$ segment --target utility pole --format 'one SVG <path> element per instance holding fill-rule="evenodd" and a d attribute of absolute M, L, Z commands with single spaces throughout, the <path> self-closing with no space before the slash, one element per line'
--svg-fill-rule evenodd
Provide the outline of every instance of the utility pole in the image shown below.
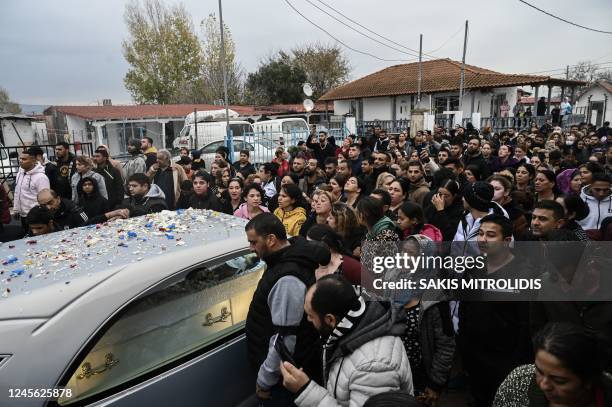
<path fill-rule="evenodd" d="M 229 150 L 229 159 L 230 163 L 233 162 L 233 145 L 232 134 L 229 123 L 228 93 L 227 88 L 227 75 L 226 70 L 225 51 L 224 32 L 224 28 L 222 12 L 222 0 L 219 0 L 218 4 L 219 8 L 220 26 L 221 52 L 221 61 L 223 78 L 224 94 L 224 100 L 226 119 L 226 131 L 227 139 L 226 143 Z"/>
<path fill-rule="evenodd" d="M 463 52 L 460 81 L 459 105 L 459 110 L 463 112 L 463 96 L 464 92 L 465 72 L 465 61 L 467 44 L 468 30 L 468 20 L 466 20 L 465 25 L 464 41 Z"/>
<path fill-rule="evenodd" d="M 420 103 L 421 99 L 422 76 L 422 42 L 423 36 L 424 35 L 420 34 L 419 58 L 418 70 L 417 97 L 417 105 Z"/>

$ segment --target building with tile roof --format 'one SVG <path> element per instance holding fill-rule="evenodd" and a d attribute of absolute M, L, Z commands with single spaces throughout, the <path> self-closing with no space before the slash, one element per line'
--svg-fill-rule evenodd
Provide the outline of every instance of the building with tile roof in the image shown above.
<path fill-rule="evenodd" d="M 419 63 L 408 63 L 389 67 L 335 88 L 324 94 L 318 101 L 333 102 L 335 115 L 350 114 L 356 116 L 358 121 L 393 120 L 409 120 L 411 112 L 417 102 Z M 584 82 L 566 80 L 547 76 L 520 74 L 506 74 L 475 66 L 466 64 L 464 78 L 463 118 L 468 117 L 473 113 L 480 113 L 481 117 L 495 117 L 501 114 L 501 106 L 505 99 L 512 108 L 517 102 L 517 86 L 534 86 L 534 99 L 538 100 L 538 91 L 541 86 L 547 86 L 549 90 L 548 100 L 553 87 L 569 88 L 584 85 Z M 434 114 L 440 115 L 445 111 L 458 111 L 460 106 L 459 93 L 461 70 L 461 63 L 450 59 L 439 59 L 422 62 L 421 98 Z"/>
<path fill-rule="evenodd" d="M 612 117 L 612 82 L 605 80 L 600 80 L 595 82 L 582 91 L 580 96 L 577 100 L 574 109 L 577 113 L 585 114 L 589 122 L 599 127 L 606 121 L 611 121 Z"/>

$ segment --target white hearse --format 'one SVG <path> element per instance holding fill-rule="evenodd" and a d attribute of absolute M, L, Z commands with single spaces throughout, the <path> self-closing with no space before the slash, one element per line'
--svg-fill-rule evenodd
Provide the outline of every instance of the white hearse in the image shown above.
<path fill-rule="evenodd" d="M 256 374 L 248 367 L 244 339 L 244 322 L 255 288 L 266 266 L 248 248 L 244 220 L 216 212 L 191 210 L 155 214 L 0 244 L 0 406 L 41 406 L 111 405 L 124 406 L 236 406 L 253 397 Z"/>

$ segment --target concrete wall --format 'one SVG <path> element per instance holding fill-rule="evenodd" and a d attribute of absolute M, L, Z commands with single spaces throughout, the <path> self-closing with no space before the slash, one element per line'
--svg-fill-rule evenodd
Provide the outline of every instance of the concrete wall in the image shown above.
<path fill-rule="evenodd" d="M 94 141 L 87 132 L 87 125 L 86 120 L 79 117 L 74 116 L 70 115 L 66 115 L 66 126 L 68 130 L 69 138 L 68 142 L 72 143 L 76 141 L 83 142 L 89 142 Z"/>
<path fill-rule="evenodd" d="M 392 120 L 391 114 L 392 102 L 392 97 L 379 97 L 375 98 L 363 98 L 363 121 L 380 120 Z"/>
<path fill-rule="evenodd" d="M 11 146 L 28 145 L 34 143 L 34 130 L 31 125 L 31 121 L 29 120 L 9 119 L 5 120 L 0 120 L 0 124 L 2 127 L 2 132 L 5 146 Z M 19 135 L 21 139 L 20 141 Z"/>
<path fill-rule="evenodd" d="M 333 102 L 334 115 L 345 115 L 350 113 L 350 109 L 351 101 L 349 100 L 338 100 Z"/>

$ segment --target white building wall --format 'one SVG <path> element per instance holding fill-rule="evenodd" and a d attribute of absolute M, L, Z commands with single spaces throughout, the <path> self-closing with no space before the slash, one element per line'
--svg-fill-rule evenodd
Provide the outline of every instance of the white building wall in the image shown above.
<path fill-rule="evenodd" d="M 350 113 L 350 109 L 351 101 L 349 100 L 338 100 L 333 102 L 334 115 L 345 115 Z"/>
<path fill-rule="evenodd" d="M 588 106 L 589 102 L 589 97 L 591 97 L 591 102 L 605 102 L 606 94 L 608 99 L 607 102 L 606 111 L 602 121 L 612 121 L 612 94 L 606 91 L 600 86 L 594 86 L 580 97 L 576 102 L 574 108 L 574 112 L 583 113 Z M 587 118 L 588 121 L 592 118 Z M 594 118 L 597 116 L 593 116 L 593 120 Z"/>
<path fill-rule="evenodd" d="M 5 146 L 31 145 L 34 141 L 34 131 L 31 125 L 31 121 L 29 120 L 9 119 L 4 120 L 0 120 Z"/>
<path fill-rule="evenodd" d="M 69 136 L 68 142 L 72 143 L 76 141 L 83 142 L 88 142 L 93 140 L 88 140 L 87 127 L 85 119 L 70 115 L 66 115 L 66 124 Z"/>
<path fill-rule="evenodd" d="M 411 115 L 411 109 L 412 97 L 416 102 L 416 95 L 401 95 L 396 97 L 396 120 L 410 119 Z"/>
<path fill-rule="evenodd" d="M 363 121 L 380 120 L 391 120 L 392 110 L 392 97 L 379 97 L 375 98 L 363 98 Z"/>

